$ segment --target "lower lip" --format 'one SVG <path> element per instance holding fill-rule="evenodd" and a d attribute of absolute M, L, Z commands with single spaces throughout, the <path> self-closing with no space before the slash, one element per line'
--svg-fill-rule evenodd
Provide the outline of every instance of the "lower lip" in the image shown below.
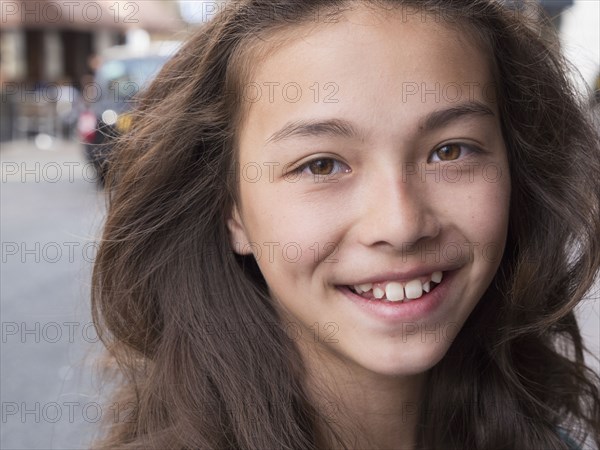
<path fill-rule="evenodd" d="M 366 299 L 359 295 L 354 293 L 347 286 L 341 286 L 337 289 L 366 313 L 378 319 L 390 322 L 401 321 L 414 321 L 425 318 L 435 312 L 442 304 L 447 296 L 454 278 L 456 271 L 445 272 L 441 283 L 428 293 L 424 293 L 420 298 L 412 300 L 406 303 L 402 302 L 394 302 Z"/>

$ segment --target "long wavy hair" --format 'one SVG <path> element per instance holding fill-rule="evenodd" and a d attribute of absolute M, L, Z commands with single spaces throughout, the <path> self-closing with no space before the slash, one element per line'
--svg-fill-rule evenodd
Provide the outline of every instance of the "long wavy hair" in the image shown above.
<path fill-rule="evenodd" d="M 115 399 L 119 414 L 112 415 L 94 446 L 98 448 L 164 449 L 320 449 L 325 428 L 336 437 L 339 448 L 350 448 L 332 428 L 330 415 L 312 403 L 305 384 L 306 374 L 295 342 L 283 328 L 253 256 L 237 256 L 231 247 L 226 221 L 239 193 L 235 175 L 236 133 L 244 112 L 239 95 L 259 57 L 270 49 L 269 37 L 314 20 L 331 21 L 358 5 L 407 8 L 425 12 L 465 31 L 485 49 L 494 72 L 503 136 L 507 147 L 512 183 L 508 240 L 500 267 L 493 281 L 440 362 L 430 369 L 417 432 L 417 449 L 567 449 L 559 427 L 567 430 L 573 441 L 600 444 L 600 379 L 584 360 L 586 351 L 573 310 L 593 288 L 600 265 L 600 141 L 595 123 L 570 81 L 568 66 L 556 46 L 528 12 L 485 0 L 398 0 L 394 1 L 278 0 L 246 0 L 231 3 L 212 20 L 202 26 L 165 67 L 139 101 L 132 129 L 116 146 L 106 186 L 108 213 L 93 272 L 92 307 L 94 322 L 117 370 Z"/>

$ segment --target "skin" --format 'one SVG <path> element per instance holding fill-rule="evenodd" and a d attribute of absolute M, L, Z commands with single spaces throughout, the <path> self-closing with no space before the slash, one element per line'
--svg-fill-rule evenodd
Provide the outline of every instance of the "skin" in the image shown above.
<path fill-rule="evenodd" d="M 313 23 L 299 27 L 260 63 L 252 81 L 264 87 L 259 101 L 253 95 L 239 133 L 240 197 L 228 223 L 233 247 L 239 253 L 254 253 L 284 323 L 293 322 L 292 333 L 308 369 L 310 390 L 333 424 L 354 448 L 414 448 L 417 410 L 423 392 L 426 374 L 446 353 L 453 339 L 495 276 L 506 240 L 510 191 L 509 168 L 496 105 L 486 89 L 493 81 L 484 53 L 470 42 L 467 34 L 438 22 L 404 18 L 392 12 L 382 14 L 362 7 L 347 13 L 337 24 Z M 404 271 L 419 267 L 440 267 L 456 269 L 456 276 L 442 305 L 431 314 L 415 322 L 417 332 L 408 332 L 405 323 L 383 321 L 367 315 L 338 290 L 336 286 L 391 270 Z M 361 132 L 356 136 L 296 136 L 269 142 L 270 137 L 290 121 L 345 119 Z M 428 114 L 476 100 L 489 108 L 491 114 L 465 114 L 436 129 L 425 129 L 424 120 Z M 291 81 L 302 87 L 302 98 L 292 103 L 296 90 L 290 89 L 286 100 L 281 88 Z M 290 171 L 313 159 L 333 158 L 303 169 L 300 174 L 290 175 Z M 323 88 L 330 81 L 338 88 L 330 104 L 323 99 L 334 90 Z M 315 178 L 310 169 L 324 172 L 334 171 L 324 178 Z M 463 86 L 457 99 L 456 89 L 443 91 L 449 84 Z M 467 145 L 453 147 L 434 153 L 449 142 Z M 438 83 L 437 94 L 421 95 L 422 86 L 435 92 Z M 267 82 L 278 82 L 270 97 Z M 314 84 L 319 83 L 320 97 L 315 100 Z M 457 246 L 463 250 L 460 255 L 446 250 Z M 416 87 L 420 90 L 413 96 L 406 91 Z M 421 172 L 410 176 L 416 166 Z M 361 427 L 348 425 L 357 420 Z"/>

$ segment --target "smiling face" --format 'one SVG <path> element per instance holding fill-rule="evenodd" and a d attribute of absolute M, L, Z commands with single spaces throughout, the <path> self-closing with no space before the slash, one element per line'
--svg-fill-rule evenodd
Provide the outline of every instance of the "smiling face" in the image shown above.
<path fill-rule="evenodd" d="M 317 347 L 333 362 L 349 364 L 353 370 L 382 375 L 413 375 L 423 373 L 439 361 L 492 280 L 499 265 L 507 234 L 510 187 L 509 171 L 497 107 L 493 98 L 493 78 L 483 52 L 469 41 L 468 34 L 435 22 L 404 19 L 389 12 L 384 16 L 362 8 L 347 13 L 338 23 L 298 27 L 296 38 L 289 39 L 262 61 L 244 89 L 247 110 L 239 133 L 240 199 L 228 223 L 235 251 L 254 254 L 275 302 L 304 352 Z M 369 291 L 359 296 L 358 284 Z M 411 301 L 391 302 L 409 296 Z"/>

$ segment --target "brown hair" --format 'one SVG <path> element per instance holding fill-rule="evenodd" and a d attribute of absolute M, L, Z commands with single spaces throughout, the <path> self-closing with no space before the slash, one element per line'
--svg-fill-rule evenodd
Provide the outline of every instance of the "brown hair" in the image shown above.
<path fill-rule="evenodd" d="M 238 194 L 235 179 L 235 136 L 241 113 L 238 94 L 251 66 L 244 59 L 268 36 L 320 17 L 334 18 L 358 3 L 350 1 L 247 0 L 234 3 L 199 30 L 166 66 L 140 100 L 132 131 L 119 142 L 107 181 L 108 214 L 93 273 L 92 308 L 98 332 L 120 369 L 116 399 L 123 413 L 96 445 L 100 448 L 154 448 L 317 449 L 329 417 L 312 404 L 303 383 L 304 371 L 295 343 L 280 325 L 263 279 L 252 257 L 237 256 L 231 249 L 226 221 Z M 418 433 L 418 449 L 464 449 L 567 448 L 557 429 L 566 427 L 573 439 L 583 442 L 588 435 L 600 446 L 600 378 L 584 363 L 584 346 L 573 310 L 593 285 L 600 266 L 600 139 L 567 75 L 567 64 L 530 19 L 496 2 L 481 0 L 391 0 L 363 2 L 380 6 L 409 7 L 437 14 L 449 23 L 467 27 L 487 50 L 494 66 L 503 135 L 508 150 L 512 184 L 508 243 L 497 275 L 440 363 L 430 370 Z"/>

